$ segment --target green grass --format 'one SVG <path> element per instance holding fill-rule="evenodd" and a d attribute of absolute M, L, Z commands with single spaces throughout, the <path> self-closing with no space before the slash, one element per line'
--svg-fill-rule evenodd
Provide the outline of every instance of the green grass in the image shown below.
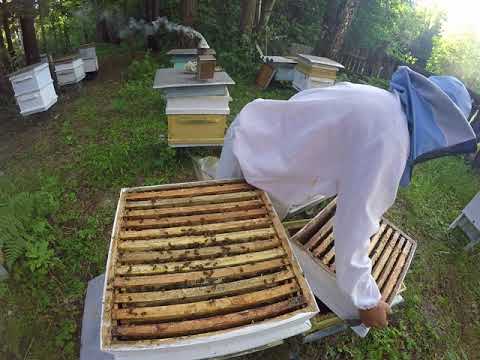
<path fill-rule="evenodd" d="M 58 104 L 40 137 L 34 137 L 27 149 L 16 154 L 6 166 L 6 175 L 0 178 L 0 211 L 4 203 L 19 207 L 27 215 L 16 234 L 25 235 L 24 245 L 19 246 L 19 257 L 10 267 L 11 275 L 8 281 L 0 283 L 0 359 L 78 359 L 80 323 L 87 281 L 104 271 L 111 227 L 120 187 L 166 183 L 195 179 L 186 151 L 174 151 L 165 145 L 166 127 L 164 101 L 159 93 L 150 88 L 156 67 L 167 65 L 166 58 L 149 56 L 134 61 L 116 80 L 97 80 L 65 104 Z M 373 332 L 367 339 L 358 339 L 349 332 L 328 339 L 324 342 L 303 347 L 305 359 L 411 359 L 474 359 L 480 350 L 480 316 L 478 306 L 480 302 L 478 252 L 467 255 L 461 251 L 466 239 L 460 232 L 447 232 L 448 225 L 479 188 L 478 177 L 460 157 L 434 161 L 418 167 L 412 187 L 400 192 L 398 200 L 388 216 L 419 241 L 419 247 L 407 280 L 406 303 L 387 330 Z M 254 87 L 252 79 L 238 80 L 232 89 L 231 120 L 247 102 L 259 97 L 285 99 L 294 94 L 290 88 L 274 87 L 262 92 Z M 100 53 L 106 60 L 133 55 L 128 49 L 101 48 Z M 24 201 L 21 194 L 29 194 L 35 201 Z M 265 358 L 275 358 L 274 353 L 266 351 Z"/>

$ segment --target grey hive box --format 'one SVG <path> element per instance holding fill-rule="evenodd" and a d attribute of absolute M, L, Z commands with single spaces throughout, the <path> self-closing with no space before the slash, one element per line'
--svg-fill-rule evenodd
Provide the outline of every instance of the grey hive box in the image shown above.
<path fill-rule="evenodd" d="M 268 64 L 273 67 L 276 71 L 274 77 L 275 80 L 280 81 L 293 81 L 294 77 L 294 68 L 298 62 L 294 59 L 288 57 L 278 56 L 264 56 L 264 62 Z"/>
<path fill-rule="evenodd" d="M 454 221 L 450 226 L 449 229 L 452 229 L 456 227 L 460 227 L 469 238 L 471 242 L 466 246 L 465 250 L 471 250 L 475 245 L 480 243 L 480 193 L 477 194 L 467 205 L 462 211 L 461 213 Z"/>

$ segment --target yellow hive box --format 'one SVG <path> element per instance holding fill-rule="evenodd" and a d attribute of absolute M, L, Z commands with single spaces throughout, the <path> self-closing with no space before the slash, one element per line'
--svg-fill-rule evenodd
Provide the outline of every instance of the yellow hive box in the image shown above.
<path fill-rule="evenodd" d="M 208 146 L 215 146 L 223 144 L 226 125 L 226 115 L 208 114 L 210 115 L 192 114 L 181 114 L 177 115 L 168 115 L 168 144 L 171 146 L 193 146 L 197 145 Z"/>
<path fill-rule="evenodd" d="M 313 67 L 300 62 L 300 63 L 297 64 L 296 68 L 303 73 L 314 77 L 323 78 L 334 80 L 336 80 L 336 75 L 338 70 L 334 68 L 330 69 L 329 69 L 322 67 Z"/>

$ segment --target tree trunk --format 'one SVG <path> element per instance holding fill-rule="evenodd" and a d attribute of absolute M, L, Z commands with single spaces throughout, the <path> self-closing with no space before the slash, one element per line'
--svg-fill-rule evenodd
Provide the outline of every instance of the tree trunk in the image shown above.
<path fill-rule="evenodd" d="M 152 21 L 156 20 L 156 18 L 160 16 L 160 0 L 145 0 L 145 17 L 146 21 Z"/>
<path fill-rule="evenodd" d="M 316 47 L 314 52 L 319 55 L 331 58 L 338 58 L 340 52 L 343 46 L 346 34 L 351 24 L 357 9 L 360 3 L 360 0 L 344 0 L 342 4 L 339 5 L 337 0 L 328 0 L 326 11 L 323 24 L 325 29 L 324 35 Z"/>
<path fill-rule="evenodd" d="M 15 53 L 12 40 L 10 26 L 10 12 L 6 0 L 0 0 L 1 7 L 2 13 L 3 29 L 5 33 L 6 42 L 8 51 L 10 55 L 10 57 L 14 57 Z"/>
<path fill-rule="evenodd" d="M 262 11 L 262 5 L 263 1 L 261 0 L 257 0 L 257 2 L 255 14 L 254 25 L 254 29 L 257 29 L 258 25 L 259 25 Z"/>
<path fill-rule="evenodd" d="M 13 90 L 7 75 L 8 70 L 0 65 L 0 103 L 5 104 L 11 100 L 12 100 L 13 96 Z M 2 109 L 2 112 L 6 110 Z"/>
<path fill-rule="evenodd" d="M 258 25 L 256 31 L 259 32 L 263 31 L 266 25 L 267 26 L 276 2 L 276 0 L 263 0 L 262 2 L 261 13 Z"/>
<path fill-rule="evenodd" d="M 45 25 L 45 20 L 48 15 L 48 9 L 49 3 L 48 5 L 48 0 L 39 0 L 39 17 L 41 34 L 42 44 L 42 51 L 45 53 L 49 52 L 48 51 L 48 50 Z"/>
<path fill-rule="evenodd" d="M 225 24 L 227 23 L 228 13 L 228 2 L 227 2 L 223 0 L 216 0 L 215 6 L 216 10 L 216 15 L 217 23 L 220 24 Z"/>
<path fill-rule="evenodd" d="M 152 0 L 152 21 L 156 20 L 160 15 L 160 0 Z"/>
<path fill-rule="evenodd" d="M 68 26 L 64 23 L 62 26 L 62 30 L 64 37 L 64 49 L 67 53 L 71 46 L 69 35 L 69 30 Z"/>
<path fill-rule="evenodd" d="M 338 20 L 338 25 L 329 45 L 327 56 L 334 59 L 338 58 L 343 46 L 347 32 L 353 20 L 356 11 L 360 3 L 360 0 L 347 0 L 344 5 L 340 13 Z"/>
<path fill-rule="evenodd" d="M 315 54 L 323 56 L 327 56 L 329 49 L 330 44 L 335 35 L 337 24 L 338 13 L 339 7 L 338 0 L 328 0 L 326 7 L 325 13 L 323 19 L 323 33 L 320 40 L 317 45 L 314 51 Z"/>
<path fill-rule="evenodd" d="M 181 5 L 183 24 L 190 26 L 192 26 L 195 22 L 197 18 L 198 8 L 198 1 L 196 0 L 183 0 L 181 1 Z"/>
<path fill-rule="evenodd" d="M 9 57 L 5 44 L 4 38 L 2 33 L 0 30 L 0 62 L 1 60 L 0 67 L 0 72 L 3 67 L 3 72 L 7 72 L 10 71 L 10 64 Z"/>
<path fill-rule="evenodd" d="M 255 17 L 256 8 L 257 0 L 241 0 L 241 10 L 240 29 L 242 33 L 248 34 L 252 33 Z"/>
<path fill-rule="evenodd" d="M 36 35 L 34 24 L 34 13 L 33 0 L 23 0 L 23 5 L 22 14 L 20 17 L 20 22 L 22 33 L 24 52 L 25 50 L 25 58 L 27 65 L 33 64 L 40 61 L 40 55 Z"/>

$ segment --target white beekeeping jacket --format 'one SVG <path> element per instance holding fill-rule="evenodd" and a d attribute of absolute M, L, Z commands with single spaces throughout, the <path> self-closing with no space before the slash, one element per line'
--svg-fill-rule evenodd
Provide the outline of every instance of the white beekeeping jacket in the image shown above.
<path fill-rule="evenodd" d="M 337 284 L 357 308 L 364 309 L 375 307 L 380 299 L 380 292 L 371 274 L 371 262 L 368 256 L 369 239 L 378 229 L 381 217 L 394 202 L 409 152 L 409 137 L 407 123 L 397 95 L 372 86 L 342 83 L 332 87 L 302 91 L 287 101 L 258 99 L 245 106 L 227 133 L 216 178 L 234 178 L 242 175 L 251 184 L 268 192 L 276 201 L 286 206 L 301 203 L 316 195 L 330 196 L 338 194 L 336 215 L 334 224 Z"/>

